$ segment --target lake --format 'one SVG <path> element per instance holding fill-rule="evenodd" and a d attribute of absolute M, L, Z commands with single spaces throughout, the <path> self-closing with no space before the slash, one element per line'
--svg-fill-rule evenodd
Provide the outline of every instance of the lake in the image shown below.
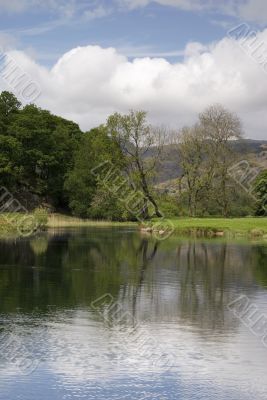
<path fill-rule="evenodd" d="M 49 232 L 38 237 L 0 242 L 0 400 L 60 400 L 64 399 L 135 400 L 149 399 L 186 400 L 258 400 L 267 399 L 267 245 L 249 242 L 228 242 L 221 240 L 197 240 L 172 237 L 160 243 L 129 228 L 92 228 Z"/>

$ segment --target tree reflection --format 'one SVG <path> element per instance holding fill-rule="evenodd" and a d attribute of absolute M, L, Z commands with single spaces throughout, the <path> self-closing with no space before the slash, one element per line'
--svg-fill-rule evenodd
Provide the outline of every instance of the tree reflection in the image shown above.
<path fill-rule="evenodd" d="M 108 292 L 129 310 L 135 319 L 157 321 L 171 320 L 182 321 L 200 328 L 214 329 L 233 328 L 233 318 L 227 309 L 227 304 L 240 293 L 253 294 L 260 288 L 267 287 L 267 271 L 265 267 L 267 254 L 265 246 L 249 244 L 245 245 L 212 241 L 205 242 L 172 238 L 163 242 L 158 242 L 148 237 L 142 237 L 138 232 L 119 229 L 91 229 L 54 234 L 45 234 L 30 240 L 4 241 L 0 242 L 0 292 L 1 300 L 0 313 L 15 313 L 18 309 L 31 313 L 36 307 L 45 314 L 49 305 L 61 310 L 76 309 L 91 310 L 91 302 Z"/>

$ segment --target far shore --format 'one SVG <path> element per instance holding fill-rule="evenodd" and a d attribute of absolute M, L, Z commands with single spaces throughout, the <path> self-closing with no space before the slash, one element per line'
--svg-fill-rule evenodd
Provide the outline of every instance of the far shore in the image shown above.
<path fill-rule="evenodd" d="M 258 238 L 256 237 L 267 239 L 267 217 L 254 217 L 232 218 L 193 218 L 182 217 L 178 218 L 165 219 L 172 223 L 174 229 L 173 234 L 190 236 L 219 237 L 232 237 L 245 236 L 253 238 Z M 153 223 L 155 226 L 158 220 L 154 220 L 150 225 L 153 232 Z M 161 226 L 164 230 L 164 221 Z"/>
<path fill-rule="evenodd" d="M 50 214 L 48 217 L 48 221 L 47 226 L 49 228 L 57 228 L 80 227 L 86 227 L 101 226 L 105 227 L 120 226 L 137 226 L 137 224 L 138 223 L 129 221 L 130 222 L 123 222 L 104 220 L 96 220 L 84 219 L 71 216 L 63 214 L 55 213 L 54 214 Z"/>
<path fill-rule="evenodd" d="M 222 218 L 193 218 L 181 217 L 179 218 L 171 218 L 167 220 L 172 222 L 174 228 L 173 235 L 196 237 L 233 237 L 246 236 L 250 238 L 262 238 L 267 239 L 267 217 Z M 104 220 L 94 220 L 77 218 L 69 215 L 54 213 L 48 215 L 47 223 L 43 229 L 49 229 L 93 227 L 133 227 L 147 233 L 153 233 L 153 226 L 157 226 L 160 220 L 156 219 L 142 224 L 135 222 L 120 222 Z M 13 236 L 18 236 L 16 222 L 23 218 L 24 214 L 18 214 L 13 218 L 9 219 L 13 222 L 8 222 L 7 218 L 5 214 L 0 215 L 0 237 L 3 238 Z M 164 228 L 164 219 L 160 228 Z"/>

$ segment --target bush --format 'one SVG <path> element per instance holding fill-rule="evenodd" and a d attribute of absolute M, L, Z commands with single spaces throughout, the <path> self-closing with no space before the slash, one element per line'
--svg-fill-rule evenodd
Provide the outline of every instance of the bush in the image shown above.
<path fill-rule="evenodd" d="M 164 216 L 168 218 L 180 216 L 182 213 L 181 205 L 179 208 L 178 203 L 178 202 L 174 197 L 167 195 L 162 195 L 159 199 L 159 207 L 160 211 Z"/>
<path fill-rule="evenodd" d="M 47 225 L 48 221 L 48 213 L 46 209 L 41 207 L 39 208 L 35 209 L 33 213 L 35 219 L 38 225 L 39 230 L 40 229 L 44 229 Z"/>
<path fill-rule="evenodd" d="M 108 191 L 108 189 L 104 187 L 99 184 L 96 193 L 93 198 L 89 211 L 89 217 L 96 219 L 105 219 L 111 221 L 122 221 L 120 222 L 127 221 L 133 219 L 133 218 L 126 209 L 122 201 L 117 198 L 117 196 Z"/>

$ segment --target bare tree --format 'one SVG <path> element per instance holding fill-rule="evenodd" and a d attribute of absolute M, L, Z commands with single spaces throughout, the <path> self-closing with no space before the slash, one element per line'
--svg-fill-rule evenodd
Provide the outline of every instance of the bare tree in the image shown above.
<path fill-rule="evenodd" d="M 180 133 L 178 150 L 179 154 L 180 167 L 182 168 L 182 180 L 188 196 L 188 207 L 190 216 L 195 216 L 197 213 L 198 204 L 201 199 L 203 192 L 207 193 L 210 186 L 213 175 L 213 168 L 211 163 L 209 163 L 208 150 L 208 144 L 202 128 L 198 123 L 192 127 L 184 127 Z"/>
<path fill-rule="evenodd" d="M 219 187 L 217 191 L 218 196 L 216 196 L 217 201 L 221 208 L 223 216 L 227 216 L 229 212 L 229 167 L 233 164 L 234 153 L 231 144 L 232 140 L 240 139 L 242 136 L 242 129 L 240 119 L 235 114 L 228 111 L 222 106 L 217 104 L 208 108 L 199 116 L 201 127 L 203 130 L 205 138 L 209 143 L 210 149 L 209 153 L 210 161 L 214 166 Z"/>

